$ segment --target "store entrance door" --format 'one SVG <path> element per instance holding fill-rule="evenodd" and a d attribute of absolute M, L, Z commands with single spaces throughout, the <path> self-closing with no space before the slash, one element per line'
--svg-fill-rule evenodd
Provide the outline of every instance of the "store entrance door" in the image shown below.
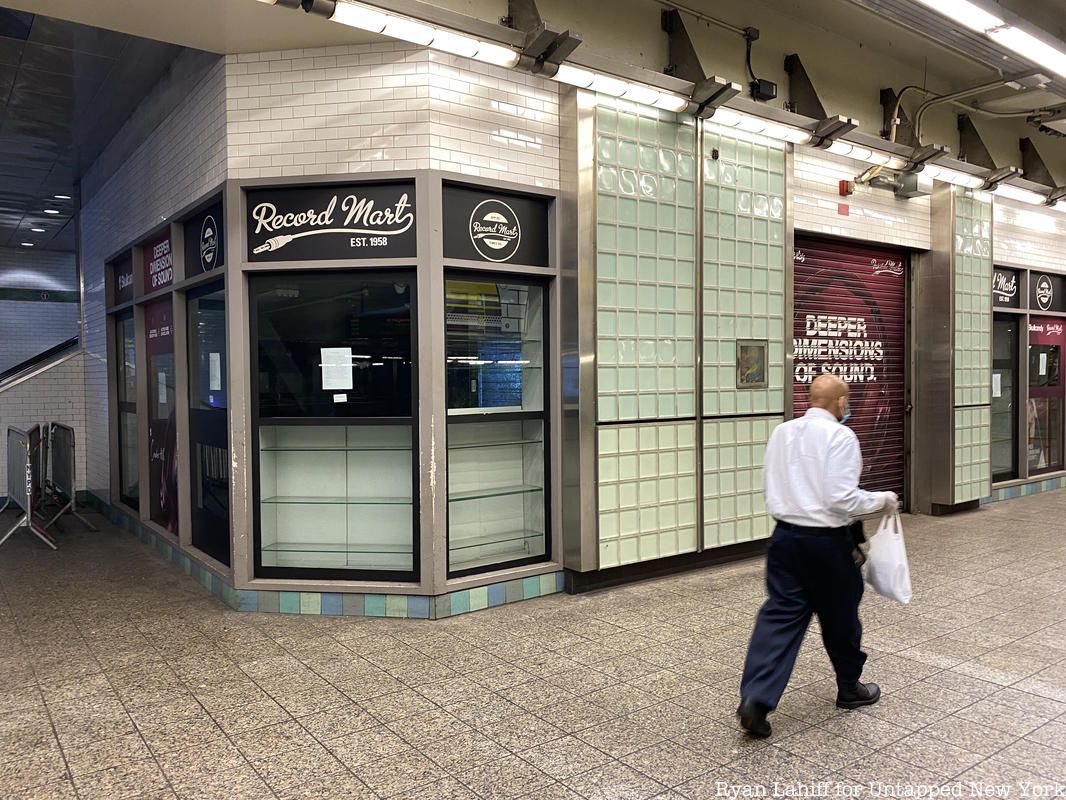
<path fill-rule="evenodd" d="M 860 486 L 869 491 L 891 490 L 904 498 L 907 453 L 906 436 L 907 317 L 906 312 L 907 257 L 903 251 L 848 243 L 796 238 L 794 265 L 794 409 L 797 417 L 806 411 L 808 390 L 813 377 L 826 372 L 838 374 L 849 382 L 852 417 L 848 424 L 857 433 L 864 458 Z"/>

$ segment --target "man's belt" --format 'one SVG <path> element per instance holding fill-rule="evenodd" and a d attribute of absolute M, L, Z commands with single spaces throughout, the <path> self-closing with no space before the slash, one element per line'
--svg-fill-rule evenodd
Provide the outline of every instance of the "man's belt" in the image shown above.
<path fill-rule="evenodd" d="M 832 527 L 820 527 L 804 526 L 778 520 L 775 520 L 777 526 L 783 530 L 798 533 L 816 535 L 836 535 L 850 533 L 852 526 Z"/>

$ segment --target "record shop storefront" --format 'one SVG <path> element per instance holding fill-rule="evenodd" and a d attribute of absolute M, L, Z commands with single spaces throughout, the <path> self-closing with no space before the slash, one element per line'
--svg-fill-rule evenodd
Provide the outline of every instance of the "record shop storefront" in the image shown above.
<path fill-rule="evenodd" d="M 107 264 L 113 496 L 126 524 L 155 539 L 155 547 L 241 610 L 435 617 L 558 591 L 561 587 L 558 463 L 557 249 L 554 193 L 523 187 L 469 183 L 422 170 L 369 180 L 231 181 L 115 256 Z"/>

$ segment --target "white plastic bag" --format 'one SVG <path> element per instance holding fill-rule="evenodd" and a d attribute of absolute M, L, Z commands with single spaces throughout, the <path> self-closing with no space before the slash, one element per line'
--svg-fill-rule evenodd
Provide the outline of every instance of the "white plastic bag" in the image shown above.
<path fill-rule="evenodd" d="M 865 567 L 867 581 L 876 592 L 887 598 L 906 604 L 912 599 L 912 590 L 907 556 L 904 541 L 901 518 L 898 512 L 883 515 L 880 521 L 876 532 L 869 541 L 869 550 Z"/>

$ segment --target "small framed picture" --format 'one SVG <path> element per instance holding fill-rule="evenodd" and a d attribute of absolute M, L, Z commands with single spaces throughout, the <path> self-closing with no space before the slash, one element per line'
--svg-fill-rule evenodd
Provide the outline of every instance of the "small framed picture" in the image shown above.
<path fill-rule="evenodd" d="M 768 355 L 767 351 L 768 345 L 767 340 L 738 340 L 736 364 L 738 389 L 762 389 L 767 388 Z"/>

